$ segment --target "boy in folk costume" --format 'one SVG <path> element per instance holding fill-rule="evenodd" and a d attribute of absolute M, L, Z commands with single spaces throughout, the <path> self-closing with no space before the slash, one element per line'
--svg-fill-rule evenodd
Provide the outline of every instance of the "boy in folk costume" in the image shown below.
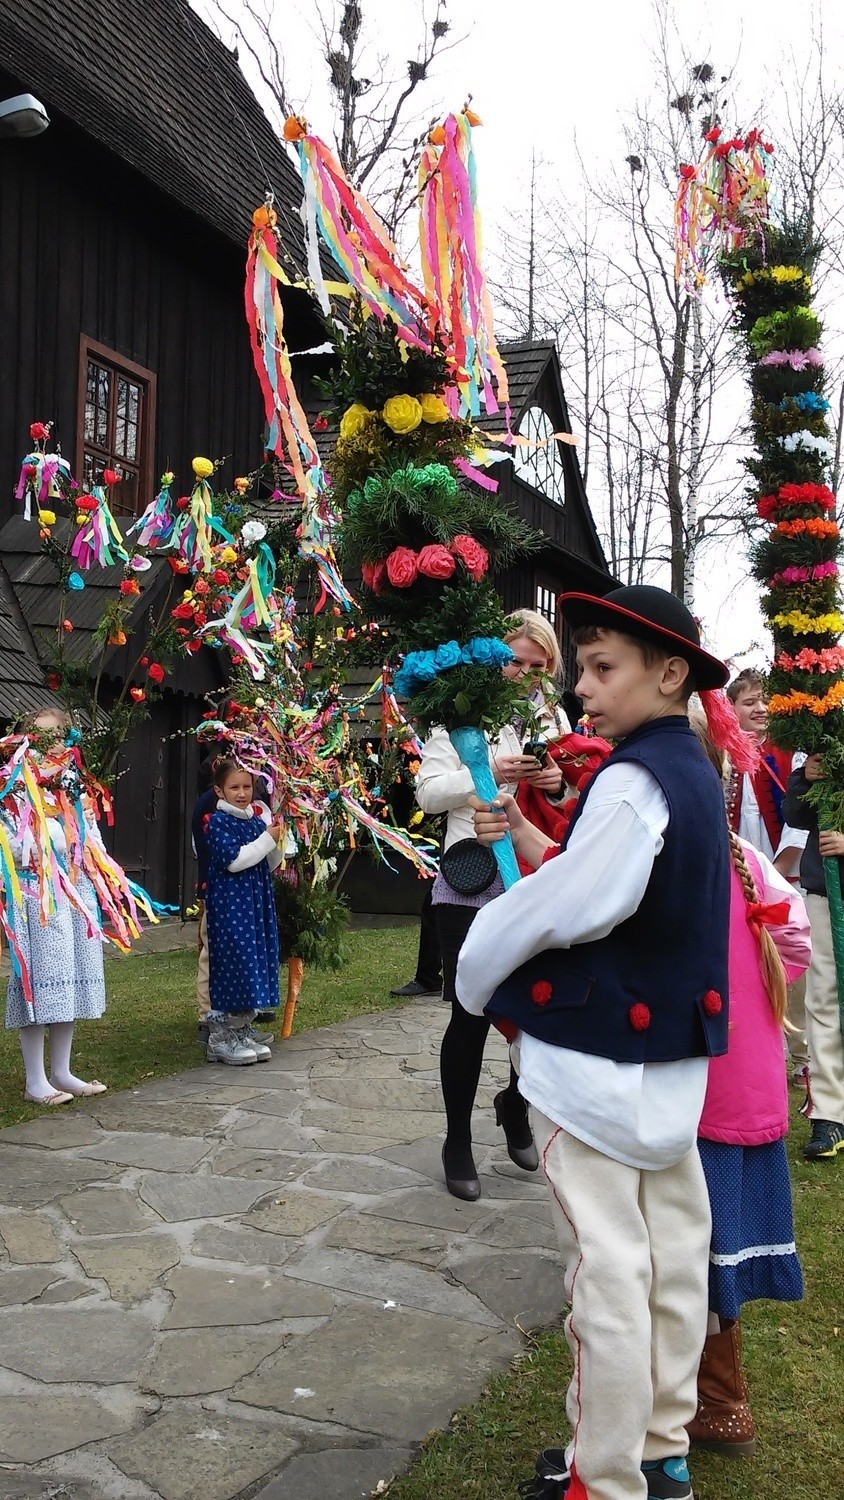
<path fill-rule="evenodd" d="M 566 1404 L 573 1434 L 568 1448 L 544 1453 L 524 1494 L 549 1500 L 691 1500 L 686 1425 L 695 1416 L 697 1370 L 706 1331 L 710 1211 L 695 1139 L 707 1082 L 708 1058 L 726 1052 L 729 853 L 721 782 L 687 722 L 688 697 L 701 691 L 714 737 L 723 745 L 730 712 L 708 690 L 724 687 L 728 670 L 701 648 L 698 627 L 681 601 L 657 588 L 624 586 L 601 599 L 572 593 L 559 602 L 578 645 L 578 693 L 598 734 L 619 742 L 582 794 L 560 853 L 478 915 L 460 955 L 456 990 L 463 1005 L 494 1018 L 520 1040 L 521 1091 L 528 1100 L 563 1255 L 571 1312 L 565 1327 L 575 1366 Z M 509 818 L 519 854 L 539 866 L 552 842 L 523 821 L 511 798 L 502 798 L 504 812 L 478 812 L 478 833 L 491 835 Z M 734 754 L 748 753 L 733 715 Z"/>

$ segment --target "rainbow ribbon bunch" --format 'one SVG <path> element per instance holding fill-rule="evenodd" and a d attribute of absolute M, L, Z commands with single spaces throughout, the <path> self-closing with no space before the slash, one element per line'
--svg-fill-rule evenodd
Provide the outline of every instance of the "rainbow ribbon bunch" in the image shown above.
<path fill-rule="evenodd" d="M 87 570 L 94 563 L 103 568 L 128 562 L 129 558 L 119 529 L 109 506 L 104 485 L 92 487 L 91 496 L 97 502 L 95 510 L 84 513 L 84 519 L 79 525 L 70 547 L 70 555 L 82 571 Z"/>

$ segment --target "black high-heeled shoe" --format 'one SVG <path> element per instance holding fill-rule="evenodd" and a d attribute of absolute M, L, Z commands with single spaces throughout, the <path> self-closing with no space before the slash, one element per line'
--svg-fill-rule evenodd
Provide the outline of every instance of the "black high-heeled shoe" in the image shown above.
<path fill-rule="evenodd" d="M 496 1124 L 504 1130 L 508 1154 L 512 1161 L 523 1170 L 530 1172 L 536 1171 L 539 1166 L 538 1152 L 531 1131 L 527 1113 L 527 1107 L 521 1096 L 507 1089 L 496 1095 L 494 1101 Z"/>
<path fill-rule="evenodd" d="M 468 1159 L 460 1164 L 460 1175 L 456 1175 L 450 1172 L 446 1159 L 447 1147 L 447 1141 L 442 1147 L 442 1159 L 446 1185 L 450 1194 L 465 1201 L 473 1202 L 478 1200 L 481 1195 L 481 1187 L 470 1149 L 467 1154 Z"/>

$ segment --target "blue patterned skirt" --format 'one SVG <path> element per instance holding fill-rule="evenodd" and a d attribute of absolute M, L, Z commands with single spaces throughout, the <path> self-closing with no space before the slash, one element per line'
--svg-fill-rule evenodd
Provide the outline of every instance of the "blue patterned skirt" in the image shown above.
<path fill-rule="evenodd" d="M 708 1189 L 713 1219 L 709 1275 L 709 1307 L 725 1319 L 739 1318 L 743 1302 L 761 1299 L 796 1301 L 803 1297 L 803 1278 L 794 1240 L 791 1187 L 784 1139 L 750 1148 L 700 1139 L 698 1143 Z"/>
<path fill-rule="evenodd" d="M 19 942 L 31 975 L 34 1004 L 34 1017 L 26 1005 L 21 981 L 13 970 L 9 979 L 6 1002 L 5 1025 L 8 1030 L 33 1024 L 46 1025 L 99 1018 L 105 1010 L 105 993 L 102 940 L 97 936 L 88 937 L 84 919 L 65 897 L 61 897 L 45 925 L 41 923 L 37 899 L 25 895 L 18 927 Z M 96 912 L 96 894 L 86 876 L 79 874 L 77 892 L 88 911 Z"/>

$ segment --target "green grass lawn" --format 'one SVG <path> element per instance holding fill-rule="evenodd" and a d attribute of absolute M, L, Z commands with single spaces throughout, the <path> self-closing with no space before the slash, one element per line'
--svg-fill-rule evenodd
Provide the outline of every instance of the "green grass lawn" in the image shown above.
<path fill-rule="evenodd" d="M 107 1011 L 101 1021 L 78 1024 L 72 1063 L 79 1077 L 99 1078 L 113 1090 L 131 1088 L 145 1079 L 162 1077 L 199 1065 L 204 1055 L 196 1040 L 195 978 L 197 961 L 193 949 L 160 954 L 134 954 L 106 958 Z M 389 988 L 404 983 L 413 975 L 418 937 L 415 925 L 350 932 L 346 939 L 348 963 L 336 974 L 307 969 L 295 1019 L 294 1033 L 397 1005 L 389 996 Z M 43 1108 L 25 1103 L 22 1065 L 17 1031 L 0 1030 L 0 1127 L 45 1114 Z M 282 999 L 286 982 L 286 968 L 281 971 Z"/>
<path fill-rule="evenodd" d="M 799 1155 L 808 1132 L 805 1122 L 795 1114 L 790 1142 L 797 1236 L 807 1285 L 805 1301 L 798 1304 L 759 1303 L 748 1305 L 744 1319 L 745 1357 L 758 1433 L 758 1454 L 751 1460 L 725 1460 L 709 1454 L 691 1455 L 695 1500 L 840 1500 L 844 1493 L 844 1422 L 841 1417 L 844 1370 L 844 1159 L 810 1168 Z M 563 1333 L 554 1331 L 542 1334 L 513 1370 L 492 1382 L 480 1402 L 458 1414 L 448 1432 L 433 1436 L 412 1468 L 388 1490 L 392 1500 L 516 1500 L 518 1481 L 528 1477 L 539 1449 L 560 1443 L 566 1436 L 564 1401 L 571 1365 Z"/>

